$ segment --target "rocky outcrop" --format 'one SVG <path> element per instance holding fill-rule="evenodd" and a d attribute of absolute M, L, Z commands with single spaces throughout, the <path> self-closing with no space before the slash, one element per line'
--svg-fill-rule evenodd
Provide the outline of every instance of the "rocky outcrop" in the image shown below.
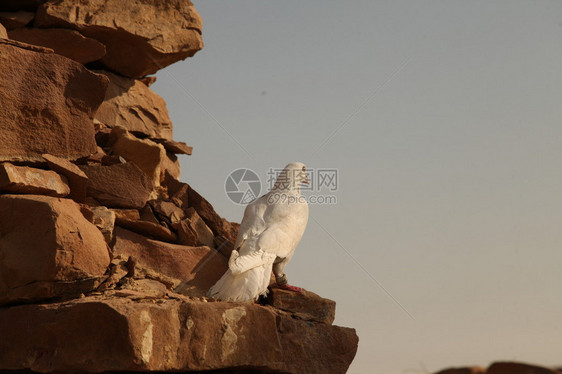
<path fill-rule="evenodd" d="M 139 80 L 124 77 L 108 72 L 96 71 L 109 77 L 109 85 L 104 100 L 96 114 L 96 119 L 110 127 L 121 127 L 131 132 L 153 138 L 164 139 L 171 139 L 172 135 L 172 124 L 167 111 L 166 105 L 163 99 L 152 91 L 146 84 Z"/>
<path fill-rule="evenodd" d="M 81 293 L 93 290 L 98 284 L 98 280 L 103 276 L 110 261 L 107 247 L 103 237 L 98 229 L 84 218 L 78 205 L 71 200 L 35 195 L 0 195 L 0 251 L 0 304 L 37 301 L 64 296 L 77 296 Z"/>
<path fill-rule="evenodd" d="M 129 77 L 140 77 L 151 74 L 173 63 L 192 56 L 203 47 L 201 35 L 202 21 L 189 0 L 166 0 L 155 3 L 149 0 L 92 0 L 78 3 L 72 0 L 62 0 L 47 3 L 40 7 L 34 25 L 41 27 L 62 27 L 76 30 L 88 37 L 98 40 L 106 46 L 107 54 L 100 60 L 108 69 Z M 127 17 L 123 16 L 123 9 L 127 9 Z"/>
<path fill-rule="evenodd" d="M 0 320 L 7 322 L 0 325 L 0 367 L 12 370 L 28 368 L 38 372 L 168 371 L 190 371 L 255 368 L 264 373 L 344 373 L 355 352 L 357 340 L 354 330 L 298 320 L 268 307 L 258 305 L 217 302 L 209 303 L 181 297 L 154 302 L 151 298 L 133 301 L 128 297 L 103 298 L 98 295 L 63 303 L 17 306 L 0 310 Z M 50 326 L 46 330 L 35 326 Z"/>
<path fill-rule="evenodd" d="M 7 40 L 0 39 L 0 100 L 3 104 L 0 108 L 0 121 L 2 128 L 2 135 L 0 139 L 0 161 L 42 161 L 42 154 L 47 153 L 72 160 L 95 153 L 96 147 L 92 122 L 94 114 L 104 97 L 108 81 L 106 77 L 91 72 L 78 63 L 62 56 L 52 53 L 51 50 L 30 47 Z"/>
<path fill-rule="evenodd" d="M 67 57 L 80 63 L 84 64 L 98 60 L 105 55 L 105 46 L 94 39 L 85 37 L 75 30 L 59 29 L 17 28 L 8 32 L 9 38 L 15 40 L 26 43 L 46 47 L 54 50 L 55 53 Z"/>
<path fill-rule="evenodd" d="M 247 304 L 221 302 L 205 297 L 210 287 L 224 274 L 240 226 L 221 217 L 210 203 L 187 183 L 179 182 L 180 166 L 176 154 L 192 154 L 192 147 L 172 139 L 172 125 L 163 99 L 148 88 L 156 78 L 143 76 L 193 54 L 202 47 L 200 19 L 189 0 L 21 0 L 0 2 L 0 215 L 0 372 L 20 371 L 49 373 L 104 372 L 181 372 L 344 373 L 356 354 L 358 339 L 354 329 L 333 326 L 335 303 L 308 291 L 297 293 L 272 288 L 269 297 Z"/>

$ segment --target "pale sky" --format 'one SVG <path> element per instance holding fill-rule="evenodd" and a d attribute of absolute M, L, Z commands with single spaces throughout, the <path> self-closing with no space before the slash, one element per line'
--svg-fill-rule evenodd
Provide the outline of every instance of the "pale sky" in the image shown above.
<path fill-rule="evenodd" d="M 267 192 L 267 170 L 301 160 L 311 168 L 338 168 L 337 204 L 311 204 L 307 231 L 286 271 L 291 283 L 337 301 L 336 325 L 356 327 L 360 340 L 358 353 L 348 373 L 386 374 L 433 372 L 448 366 L 487 365 L 494 360 L 515 360 L 548 365 L 562 365 L 562 268 L 562 1 L 241 1 L 193 1 L 203 20 L 204 49 L 192 58 L 160 71 L 152 88 L 166 100 L 174 126 L 174 138 L 194 146 L 194 155 L 181 157 L 182 179 L 200 191 L 226 219 L 240 222 L 244 207 L 231 202 L 224 191 L 229 172 L 242 167 L 255 171 L 263 181 L 262 194 Z"/>

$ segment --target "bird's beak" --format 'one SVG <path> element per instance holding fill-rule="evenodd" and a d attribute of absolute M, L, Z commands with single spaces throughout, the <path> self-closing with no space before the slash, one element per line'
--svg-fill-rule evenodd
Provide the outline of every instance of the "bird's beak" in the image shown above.
<path fill-rule="evenodd" d="M 310 178 L 309 180 L 308 175 L 305 180 L 302 182 L 305 184 L 310 185 Z"/>

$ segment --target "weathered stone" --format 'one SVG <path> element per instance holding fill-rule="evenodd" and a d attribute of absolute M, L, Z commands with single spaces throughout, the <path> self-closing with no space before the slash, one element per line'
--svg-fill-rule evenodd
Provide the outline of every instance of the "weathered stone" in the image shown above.
<path fill-rule="evenodd" d="M 212 231 L 201 218 L 197 213 L 194 208 L 189 208 L 185 210 L 186 218 L 180 222 L 176 224 L 175 228 L 178 232 L 178 236 L 180 243 L 188 245 L 205 245 L 213 248 L 215 244 L 214 235 Z"/>
<path fill-rule="evenodd" d="M 139 167 L 132 163 L 125 163 L 108 166 L 98 165 L 82 165 L 80 167 L 89 178 L 89 184 L 87 188 L 87 194 L 105 205 L 109 207 L 128 208 L 140 208 L 145 205 L 150 196 L 152 186 L 147 176 Z"/>
<path fill-rule="evenodd" d="M 167 151 L 166 156 L 163 160 L 162 165 L 162 179 L 166 172 L 167 173 L 174 177 L 174 178 L 179 180 L 181 173 L 181 168 L 177 156 Z"/>
<path fill-rule="evenodd" d="M 140 139 L 131 134 L 122 127 L 114 127 L 110 136 L 110 143 L 113 154 L 118 155 L 129 161 L 134 162 L 141 170 L 145 172 L 151 181 L 153 186 L 159 186 L 160 184 L 163 163 L 166 158 L 166 153 L 163 146 L 148 139 Z"/>
<path fill-rule="evenodd" d="M 164 186 L 168 189 L 168 194 L 174 200 L 180 202 L 185 211 L 189 207 L 193 207 L 198 214 L 212 231 L 215 236 L 215 245 L 219 251 L 228 258 L 234 246 L 239 227 L 239 223 L 230 222 L 218 215 L 210 203 L 192 188 L 188 185 L 177 180 L 167 172 L 163 181 Z"/>
<path fill-rule="evenodd" d="M 81 203 L 85 202 L 86 194 L 86 189 L 88 181 L 88 177 L 86 175 L 79 167 L 67 160 L 47 154 L 43 154 L 42 156 L 52 170 L 66 177 L 70 188 L 70 193 L 69 197 L 75 201 Z"/>
<path fill-rule="evenodd" d="M 167 0 L 156 3 L 149 0 L 90 0 L 86 3 L 78 3 L 72 0 L 45 3 L 38 11 L 35 25 L 41 27 L 61 27 L 74 29 L 105 44 L 107 48 L 107 53 L 102 60 L 103 64 L 112 70 L 129 77 L 141 77 L 152 74 L 170 64 L 192 56 L 203 47 L 201 35 L 201 19 L 190 1 L 178 0 Z M 127 9 L 127 17 L 123 17 L 123 9 Z"/>
<path fill-rule="evenodd" d="M 35 18 L 35 13 L 31 12 L 23 11 L 19 11 L 15 12 L 0 12 L 0 23 L 8 30 L 25 27 L 27 25 Z"/>
<path fill-rule="evenodd" d="M 53 49 L 55 53 L 66 57 L 83 64 L 98 60 L 105 55 L 105 46 L 96 40 L 85 37 L 78 32 L 73 30 L 52 28 L 53 29 L 27 28 L 19 28 L 8 31 L 9 38 L 15 40 L 26 43 L 45 47 Z"/>
<path fill-rule="evenodd" d="M 335 301 L 323 298 L 310 291 L 304 290 L 300 293 L 272 287 L 268 295 L 267 303 L 278 309 L 293 313 L 306 319 L 310 319 L 327 324 L 332 324 L 335 318 L 335 309 L 336 305 Z"/>
<path fill-rule="evenodd" d="M 245 304 L 180 300 L 133 300 L 121 297 L 103 300 L 99 297 L 87 297 L 69 302 L 40 305 L 25 305 L 0 309 L 0 367 L 10 370 L 29 369 L 38 372 L 183 371 L 198 371 L 240 368 L 244 371 L 258 371 L 262 373 L 284 373 L 331 374 L 345 373 L 356 352 L 358 339 L 353 329 L 296 320 L 288 316 L 275 313 L 273 309 L 253 304 Z"/>
<path fill-rule="evenodd" d="M 95 112 L 103 99 L 108 78 L 91 72 L 78 63 L 61 56 L 47 52 L 48 50 L 5 39 L 0 39 L 0 103 L 0 123 L 2 123 L 2 135 L 0 139 L 0 161 L 43 161 L 42 154 L 46 153 L 69 159 L 74 159 L 87 156 L 96 151 L 92 120 Z"/>
<path fill-rule="evenodd" d="M 152 84 L 156 82 L 157 78 L 156 76 L 147 76 L 139 79 L 139 80 L 143 83 L 148 87 L 150 87 Z"/>
<path fill-rule="evenodd" d="M 116 218 L 116 224 L 122 227 L 148 237 L 168 242 L 176 242 L 177 238 L 175 233 L 172 232 L 167 228 L 159 224 L 147 221 L 141 220 L 134 220 L 122 218 Z"/>
<path fill-rule="evenodd" d="M 140 235 L 116 226 L 115 231 L 115 242 L 113 248 L 113 254 L 124 258 L 133 257 L 139 267 L 149 269 L 164 276 L 176 279 L 183 283 L 182 290 L 188 290 L 187 294 L 197 296 L 204 296 L 208 290 L 224 273 L 227 268 L 226 259 L 209 247 L 195 247 L 172 244 L 148 239 Z"/>
<path fill-rule="evenodd" d="M 104 101 L 95 115 L 96 119 L 111 127 L 122 127 L 134 133 L 140 133 L 150 137 L 172 139 L 172 123 L 169 117 L 165 101 L 141 82 L 137 80 L 123 77 L 117 75 L 106 71 L 97 71 L 98 73 L 106 75 L 110 80 Z"/>
<path fill-rule="evenodd" d="M 0 166 L 0 191 L 18 193 L 45 195 L 58 197 L 62 197 L 66 196 L 70 193 L 70 189 L 65 178 L 53 171 L 21 166 L 16 166 L 9 163 L 2 163 Z"/>
<path fill-rule="evenodd" d="M 172 225 L 178 223 L 185 218 L 185 212 L 175 204 L 172 202 L 161 200 L 152 200 L 148 202 L 155 212 L 159 217 L 167 222 Z"/>
<path fill-rule="evenodd" d="M 126 278 L 121 284 L 119 290 L 115 294 L 116 296 L 123 297 L 128 297 L 134 300 L 151 298 L 154 299 L 159 299 L 165 297 L 167 290 L 167 286 L 158 281 L 150 279 L 140 279 Z"/>
<path fill-rule="evenodd" d="M 110 261 L 107 246 L 102 235 L 94 225 L 87 221 L 81 213 L 79 205 L 71 200 L 37 195 L 0 195 L 0 202 L 0 283 L 0 303 L 28 302 L 63 296 L 76 296 L 97 286 L 95 282 L 103 275 Z"/>
<path fill-rule="evenodd" d="M 138 210 L 136 209 L 111 209 L 115 214 L 116 219 L 117 218 L 121 218 L 133 220 L 140 220 L 140 215 Z"/>
<path fill-rule="evenodd" d="M 1 23 L 0 25 L 0 38 L 7 39 L 8 37 L 8 36 L 7 32 L 5 28 Z"/>
<path fill-rule="evenodd" d="M 151 139 L 158 143 L 163 145 L 165 147 L 166 151 L 170 152 L 174 154 L 182 154 L 191 155 L 193 150 L 193 147 L 189 146 L 184 142 L 177 142 L 172 140 L 166 139 Z"/>
<path fill-rule="evenodd" d="M 489 374 L 560 374 L 556 370 L 540 366 L 523 363 L 513 362 L 496 362 L 491 365 L 488 369 L 486 373 Z"/>
<path fill-rule="evenodd" d="M 104 237 L 106 242 L 109 243 L 112 241 L 115 222 L 115 213 L 109 209 L 103 206 L 98 206 L 96 207 L 92 207 L 90 208 L 93 213 L 93 221 L 94 225 L 98 228 Z"/>
<path fill-rule="evenodd" d="M 481 367 L 471 366 L 473 367 L 467 367 L 451 368 L 439 371 L 440 372 L 434 373 L 437 374 L 484 374 L 486 373 L 486 369 Z"/>

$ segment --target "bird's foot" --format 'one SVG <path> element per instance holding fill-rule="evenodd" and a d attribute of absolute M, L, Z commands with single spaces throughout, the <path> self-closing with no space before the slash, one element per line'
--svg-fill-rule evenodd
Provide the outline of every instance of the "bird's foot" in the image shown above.
<path fill-rule="evenodd" d="M 287 290 L 296 292 L 301 293 L 303 292 L 303 289 L 299 287 L 294 286 L 287 284 L 283 285 L 279 285 L 279 288 Z"/>

